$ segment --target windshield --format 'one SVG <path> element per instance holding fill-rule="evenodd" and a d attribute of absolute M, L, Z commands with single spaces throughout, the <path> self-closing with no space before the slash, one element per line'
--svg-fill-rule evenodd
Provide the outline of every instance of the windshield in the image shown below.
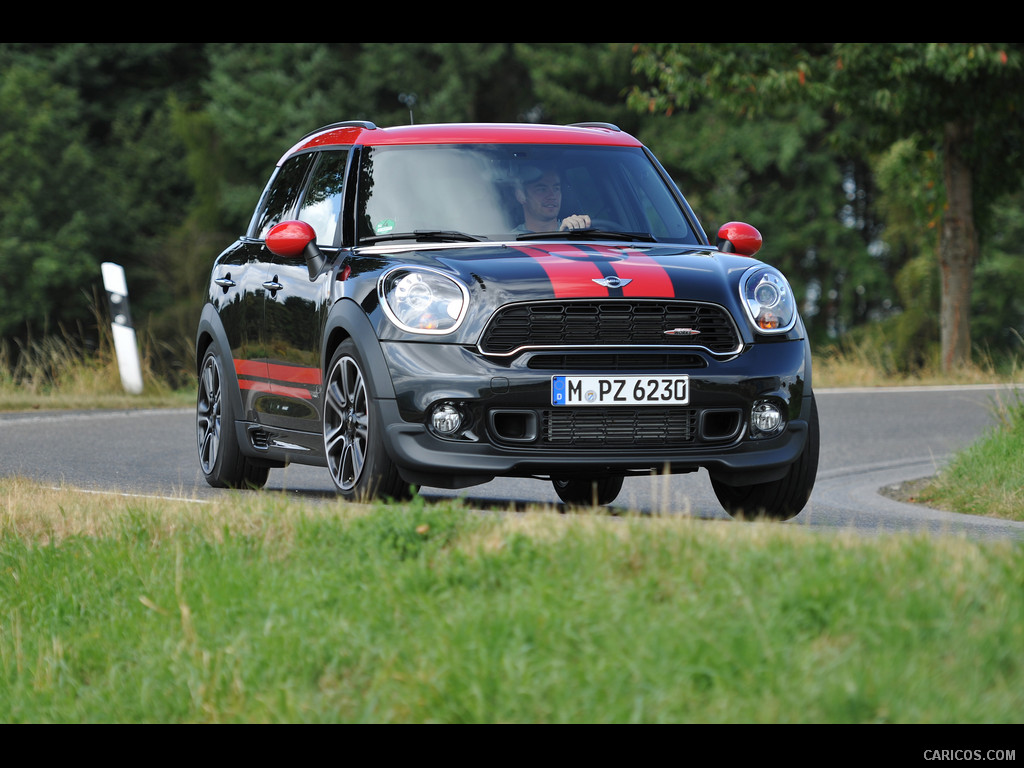
<path fill-rule="evenodd" d="M 582 215 L 589 231 L 620 233 L 645 239 L 695 244 L 699 243 L 671 191 L 643 151 L 637 147 L 510 145 L 430 145 L 377 147 L 364 150 L 359 182 L 358 237 L 362 243 L 408 237 L 412 233 L 442 238 L 508 240 L 580 225 Z"/>

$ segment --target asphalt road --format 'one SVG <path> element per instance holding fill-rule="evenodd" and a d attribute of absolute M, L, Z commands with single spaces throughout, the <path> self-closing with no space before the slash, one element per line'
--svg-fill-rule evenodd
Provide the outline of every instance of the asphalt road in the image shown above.
<path fill-rule="evenodd" d="M 880 532 L 905 531 L 962 534 L 971 538 L 1024 540 L 1024 524 L 949 513 L 894 501 L 879 493 L 881 488 L 934 474 L 959 449 L 966 447 L 994 423 L 996 402 L 1015 396 L 1003 387 L 915 388 L 817 391 L 823 440 L 817 484 L 806 509 L 788 525 L 805 525 L 815 529 L 851 529 L 870 535 Z M 232 492 L 208 488 L 198 469 L 192 409 L 100 412 L 0 414 L 0 476 L 22 475 L 51 485 L 150 496 L 182 497 L 202 501 Z M 705 472 L 668 478 L 628 478 L 614 507 L 620 510 L 688 514 L 701 519 L 728 519 L 716 500 Z M 429 499 L 460 495 L 483 507 L 558 503 L 548 482 L 526 479 L 502 480 L 457 492 L 426 488 L 420 492 Z M 267 488 L 317 499 L 335 499 L 326 469 L 294 465 L 271 472 Z"/>

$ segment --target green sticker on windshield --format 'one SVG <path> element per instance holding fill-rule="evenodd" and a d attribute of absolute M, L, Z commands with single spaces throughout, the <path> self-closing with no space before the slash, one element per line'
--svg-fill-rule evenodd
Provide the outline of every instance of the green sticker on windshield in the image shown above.
<path fill-rule="evenodd" d="M 376 234 L 379 235 L 389 234 L 395 229 L 395 222 L 391 219 L 384 219 L 376 224 L 375 229 Z"/>

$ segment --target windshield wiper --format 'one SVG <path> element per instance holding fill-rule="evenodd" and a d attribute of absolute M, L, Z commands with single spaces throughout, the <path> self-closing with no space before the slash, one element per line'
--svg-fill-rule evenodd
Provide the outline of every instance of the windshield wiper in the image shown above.
<path fill-rule="evenodd" d="M 624 232 L 593 229 L 569 229 L 557 231 L 524 233 L 517 236 L 516 240 L 561 239 L 609 239 L 633 241 L 656 242 L 656 238 L 650 233 L 636 232 Z"/>
<path fill-rule="evenodd" d="M 385 241 L 404 240 L 411 240 L 431 242 L 448 242 L 452 241 L 475 242 L 482 242 L 484 238 L 453 230 L 415 230 L 411 232 L 402 232 L 361 238 L 360 244 L 373 244 Z"/>

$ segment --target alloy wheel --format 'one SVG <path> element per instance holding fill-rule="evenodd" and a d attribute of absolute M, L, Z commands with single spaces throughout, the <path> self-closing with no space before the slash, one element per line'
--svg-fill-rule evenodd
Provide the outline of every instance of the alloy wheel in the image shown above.
<path fill-rule="evenodd" d="M 363 374 L 356 360 L 348 355 L 339 358 L 331 370 L 325 394 L 324 425 L 325 451 L 329 468 L 335 483 L 343 491 L 353 491 L 361 476 L 367 459 L 367 448 L 369 437 L 369 418 L 366 386 Z"/>
<path fill-rule="evenodd" d="M 220 370 L 216 357 L 211 355 L 206 360 L 199 381 L 196 421 L 199 457 L 202 470 L 208 475 L 213 472 L 219 454 L 222 424 L 221 415 L 221 403 L 222 391 Z"/>

